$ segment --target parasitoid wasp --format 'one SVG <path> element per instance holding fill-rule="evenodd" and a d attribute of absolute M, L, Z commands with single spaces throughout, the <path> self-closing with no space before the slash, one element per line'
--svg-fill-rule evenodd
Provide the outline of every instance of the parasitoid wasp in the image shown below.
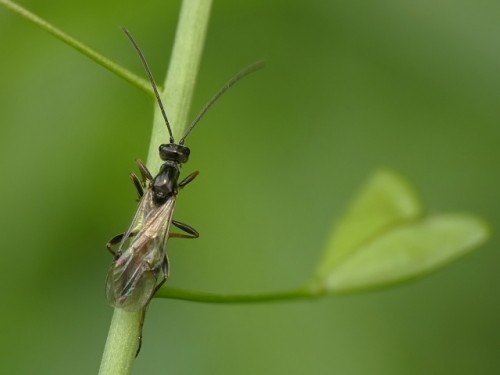
<path fill-rule="evenodd" d="M 179 141 L 175 142 L 169 122 L 154 79 L 144 56 L 138 45 L 127 29 L 123 30 L 137 52 L 151 84 L 169 134 L 169 143 L 159 145 L 159 155 L 163 163 L 157 175 L 153 176 L 145 165 L 140 160 L 136 161 L 141 176 L 140 180 L 134 173 L 129 174 L 139 197 L 139 204 L 134 217 L 127 231 L 112 238 L 107 244 L 107 248 L 112 254 L 114 259 L 106 280 L 106 297 L 111 306 L 132 312 L 144 311 L 156 292 L 165 282 L 169 275 L 169 263 L 166 246 L 169 237 L 186 238 L 197 238 L 200 234 L 189 225 L 173 220 L 173 214 L 178 192 L 198 176 L 198 171 L 193 172 L 179 182 L 181 166 L 187 162 L 190 154 L 190 149 L 184 145 L 185 139 L 208 110 L 230 87 L 247 75 L 263 67 L 263 62 L 259 62 L 247 67 L 227 82 L 209 101 L 189 126 Z M 171 225 L 175 226 L 185 233 L 171 233 Z M 115 245 L 118 249 L 114 250 Z"/>

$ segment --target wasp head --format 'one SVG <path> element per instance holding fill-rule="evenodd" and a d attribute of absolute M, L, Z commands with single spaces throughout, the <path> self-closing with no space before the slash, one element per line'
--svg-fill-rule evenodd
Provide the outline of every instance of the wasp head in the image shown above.
<path fill-rule="evenodd" d="M 160 158 L 164 161 L 173 161 L 177 163 L 182 164 L 187 162 L 190 154 L 190 149 L 182 145 L 177 144 L 173 143 L 163 144 L 159 146 Z"/>

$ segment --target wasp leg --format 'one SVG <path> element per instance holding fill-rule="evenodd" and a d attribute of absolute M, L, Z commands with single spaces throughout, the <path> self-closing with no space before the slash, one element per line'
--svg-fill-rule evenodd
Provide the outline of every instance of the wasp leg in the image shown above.
<path fill-rule="evenodd" d="M 185 233 L 169 233 L 169 238 L 187 238 L 192 239 L 197 238 L 199 237 L 199 233 L 192 227 L 186 224 L 179 222 L 175 220 L 172 220 L 172 224 Z"/>
<path fill-rule="evenodd" d="M 142 182 L 144 187 L 146 186 L 146 182 L 149 181 L 153 180 L 153 177 L 144 163 L 139 159 L 137 159 L 136 162 L 136 164 L 140 172 L 142 178 Z"/>
<path fill-rule="evenodd" d="M 141 160 L 137 159 L 136 164 L 140 170 L 141 178 L 140 180 L 134 172 L 130 173 L 129 176 L 137 192 L 139 200 L 142 198 L 145 189 L 147 185 L 147 181 L 149 181 L 153 179 L 152 175 L 151 174 L 147 168 Z"/>
<path fill-rule="evenodd" d="M 142 345 L 143 333 L 143 329 L 146 312 L 150 302 L 156 293 L 166 281 L 169 275 L 169 262 L 166 253 L 164 260 L 162 264 L 162 278 L 150 296 L 143 310 L 139 327 L 138 347 L 135 356 L 137 357 L 141 349 Z"/>
<path fill-rule="evenodd" d="M 179 188 L 182 188 L 188 184 L 192 181 L 198 176 L 199 172 L 200 171 L 195 171 L 189 175 L 185 178 L 178 184 Z"/>
<path fill-rule="evenodd" d="M 136 358 L 138 356 L 142 347 L 142 340 L 143 336 L 142 331 L 143 333 L 143 328 L 146 312 L 147 307 L 142 310 L 141 319 L 139 327 L 138 346 L 135 355 Z"/>
<path fill-rule="evenodd" d="M 114 246 L 115 246 L 121 242 L 125 234 L 126 233 L 122 233 L 115 236 L 111 239 L 110 239 L 106 245 L 107 250 L 112 254 L 115 259 L 117 258 L 117 253 L 111 248 Z"/>
<path fill-rule="evenodd" d="M 130 179 L 131 179 L 134 186 L 137 192 L 139 201 L 141 199 L 144 193 L 144 189 L 143 185 L 140 181 L 136 174 L 132 172 L 132 173 L 129 174 Z"/>
<path fill-rule="evenodd" d="M 168 279 L 169 273 L 169 262 L 167 254 L 165 254 L 164 259 L 161 265 L 162 275 L 162 277 L 151 294 L 145 306 L 147 307 L 156 293 L 160 288 L 166 281 Z M 142 324 L 141 326 L 141 333 L 142 331 Z"/>
<path fill-rule="evenodd" d="M 119 254 L 111 248 L 121 243 L 125 234 L 126 233 L 122 233 L 115 236 L 111 239 L 110 239 L 106 245 L 107 250 L 112 254 L 115 259 L 118 258 Z M 135 236 L 136 233 L 132 232 L 131 234 L 130 232 L 129 238 Z"/>

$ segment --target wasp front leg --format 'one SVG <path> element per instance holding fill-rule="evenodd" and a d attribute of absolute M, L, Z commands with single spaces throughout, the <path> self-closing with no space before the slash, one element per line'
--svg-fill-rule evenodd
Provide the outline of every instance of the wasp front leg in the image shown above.
<path fill-rule="evenodd" d="M 140 172 L 142 179 L 143 180 L 141 180 L 144 187 L 146 187 L 147 182 L 153 180 L 153 176 L 152 175 L 144 163 L 139 159 L 137 159 L 136 162 L 136 164 Z"/>
<path fill-rule="evenodd" d="M 151 174 L 143 162 L 139 159 L 137 159 L 136 164 L 139 170 L 141 175 L 141 179 L 138 178 L 136 174 L 132 172 L 129 176 L 137 192 L 139 200 L 141 199 L 144 194 L 144 190 L 147 186 L 148 181 L 151 181 L 153 178 Z"/>
<path fill-rule="evenodd" d="M 144 194 L 144 189 L 143 185 L 135 173 L 133 173 L 133 172 L 129 174 L 129 178 L 130 178 L 136 190 L 138 197 L 138 201 L 141 199 Z"/>

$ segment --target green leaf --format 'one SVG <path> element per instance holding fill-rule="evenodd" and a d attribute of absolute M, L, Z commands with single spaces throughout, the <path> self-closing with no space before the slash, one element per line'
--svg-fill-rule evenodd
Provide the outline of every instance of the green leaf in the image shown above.
<path fill-rule="evenodd" d="M 386 171 L 380 171 L 371 178 L 337 226 L 330 240 L 325 254 L 316 271 L 311 287 L 331 293 L 343 293 L 382 286 L 407 280 L 429 272 L 472 250 L 488 238 L 488 226 L 480 219 L 474 216 L 465 214 L 449 214 L 425 216 L 422 204 L 409 184 L 396 174 Z"/>
<path fill-rule="evenodd" d="M 327 247 L 327 251 L 317 271 L 317 275 L 320 279 L 327 276 L 335 266 L 365 243 L 369 241 L 382 232 L 400 223 L 415 219 L 421 216 L 423 209 L 417 195 L 408 183 L 395 174 L 385 170 L 381 170 L 373 174 L 368 182 L 356 198 L 342 219 L 338 222 Z"/>

